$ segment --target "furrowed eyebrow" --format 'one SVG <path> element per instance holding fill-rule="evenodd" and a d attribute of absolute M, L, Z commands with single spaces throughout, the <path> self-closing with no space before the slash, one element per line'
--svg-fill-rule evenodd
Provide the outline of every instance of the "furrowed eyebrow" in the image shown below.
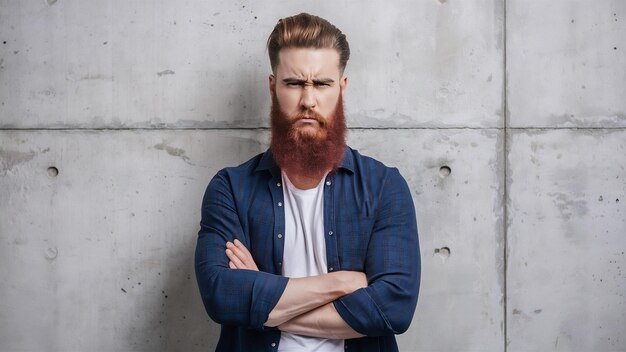
<path fill-rule="evenodd" d="M 330 84 L 334 83 L 334 80 L 329 78 L 322 78 L 324 79 L 314 80 L 313 79 L 313 83 L 316 84 Z"/>
<path fill-rule="evenodd" d="M 295 78 L 286 78 L 282 80 L 284 81 L 282 82 L 287 83 L 299 83 L 303 84 L 306 83 L 306 80 Z"/>
<path fill-rule="evenodd" d="M 282 79 L 283 83 L 293 83 L 305 85 L 309 82 L 311 82 L 314 84 L 330 84 L 334 83 L 334 80 L 329 78 L 315 79 L 311 81 L 305 80 L 304 79 L 294 78 L 291 77 L 289 78 Z"/>

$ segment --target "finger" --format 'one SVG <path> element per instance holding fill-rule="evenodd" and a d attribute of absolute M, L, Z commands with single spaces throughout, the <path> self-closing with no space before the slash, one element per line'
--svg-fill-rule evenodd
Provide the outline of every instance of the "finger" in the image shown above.
<path fill-rule="evenodd" d="M 226 249 L 226 253 L 227 257 L 228 257 L 238 269 L 245 269 L 247 268 L 245 264 L 229 249 Z"/>
<path fill-rule="evenodd" d="M 231 261 L 229 261 L 229 267 L 232 269 L 237 269 L 237 268 L 233 262 Z"/>
<path fill-rule="evenodd" d="M 252 256 L 248 249 L 238 240 L 236 238 L 234 241 L 234 247 L 241 251 L 244 256 L 245 257 L 241 259 L 252 259 Z"/>
<path fill-rule="evenodd" d="M 251 254 L 242 242 L 235 238 L 234 243 L 227 242 L 227 246 L 229 250 L 231 250 L 234 255 L 239 259 L 244 266 L 245 269 L 255 270 L 258 271 L 258 268 Z"/>
<path fill-rule="evenodd" d="M 243 255 L 243 257 L 238 253 L 239 256 L 242 261 L 251 269 L 259 270 L 255 262 L 253 257 L 246 247 L 239 240 L 235 239 L 234 242 L 234 246 L 239 250 L 240 250 Z"/>
<path fill-rule="evenodd" d="M 232 254 L 233 254 L 238 257 L 238 258 L 241 262 L 245 264 L 246 262 L 246 258 L 245 253 L 244 253 L 239 249 L 231 242 L 227 242 L 226 244 L 227 250 L 230 250 Z"/>
<path fill-rule="evenodd" d="M 249 254 L 249 252 L 248 250 L 242 242 L 237 239 L 236 238 L 233 242 L 236 247 L 245 252 L 248 254 Z"/>
<path fill-rule="evenodd" d="M 237 254 L 230 249 L 226 249 L 226 252 L 227 256 L 233 263 L 237 269 L 245 269 L 258 270 L 255 263 L 251 265 L 242 260 Z"/>
<path fill-rule="evenodd" d="M 247 250 L 246 250 L 244 246 L 243 249 L 235 245 L 228 248 L 230 250 L 245 264 L 250 266 L 252 261 L 253 263 L 252 257 Z"/>

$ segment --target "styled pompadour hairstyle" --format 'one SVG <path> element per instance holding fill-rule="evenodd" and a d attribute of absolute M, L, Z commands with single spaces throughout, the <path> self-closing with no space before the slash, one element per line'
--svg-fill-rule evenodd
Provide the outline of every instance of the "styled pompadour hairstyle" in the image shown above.
<path fill-rule="evenodd" d="M 267 47 L 272 71 L 275 72 L 279 62 L 279 50 L 286 48 L 329 48 L 337 50 L 340 56 L 339 63 L 340 72 L 343 73 L 350 55 L 350 49 L 345 35 L 335 26 L 323 18 L 305 13 L 301 13 L 297 15 L 280 19 L 274 28 L 267 41 Z"/>

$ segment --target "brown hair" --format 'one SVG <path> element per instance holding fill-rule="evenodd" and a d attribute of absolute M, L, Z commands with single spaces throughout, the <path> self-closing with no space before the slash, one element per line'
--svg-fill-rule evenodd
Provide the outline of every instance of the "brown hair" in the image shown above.
<path fill-rule="evenodd" d="M 270 35 L 267 42 L 267 47 L 269 55 L 271 67 L 274 73 L 279 63 L 279 50 L 286 48 L 331 48 L 337 50 L 340 56 L 339 65 L 340 71 L 343 73 L 350 55 L 350 49 L 345 35 L 335 26 L 323 18 L 305 13 L 301 13 L 297 15 L 280 19 Z"/>

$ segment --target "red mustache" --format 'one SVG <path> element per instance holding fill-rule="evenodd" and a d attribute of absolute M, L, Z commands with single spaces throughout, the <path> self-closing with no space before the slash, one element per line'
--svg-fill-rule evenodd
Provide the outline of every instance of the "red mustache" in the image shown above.
<path fill-rule="evenodd" d="M 317 121 L 320 125 L 321 126 L 325 126 L 326 124 L 326 120 L 318 113 L 311 111 L 312 112 L 302 113 L 297 115 L 295 121 L 294 119 L 294 123 L 302 119 L 311 119 Z"/>

